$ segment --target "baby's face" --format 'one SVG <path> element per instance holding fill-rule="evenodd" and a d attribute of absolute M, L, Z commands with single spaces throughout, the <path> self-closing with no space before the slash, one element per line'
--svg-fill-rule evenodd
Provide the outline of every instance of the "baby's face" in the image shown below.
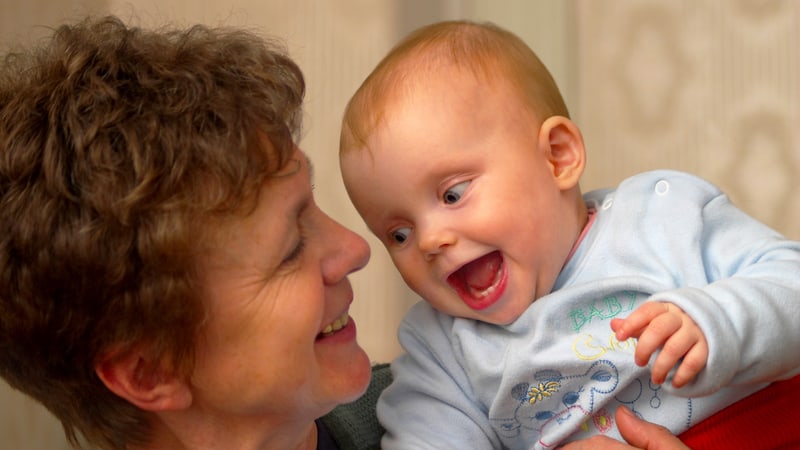
<path fill-rule="evenodd" d="M 367 149 L 351 149 L 341 156 L 342 173 L 350 198 L 370 229 L 386 247 L 407 284 L 434 307 L 448 314 L 502 325 L 513 321 L 537 298 L 549 293 L 576 237 L 563 228 L 575 220 L 575 204 L 568 202 L 554 179 L 553 170 L 539 144 L 540 121 L 524 107 L 513 90 L 501 82 L 480 82 L 471 75 L 450 71 L 413 86 L 402 100 L 391 102 L 384 120 L 367 139 Z"/>

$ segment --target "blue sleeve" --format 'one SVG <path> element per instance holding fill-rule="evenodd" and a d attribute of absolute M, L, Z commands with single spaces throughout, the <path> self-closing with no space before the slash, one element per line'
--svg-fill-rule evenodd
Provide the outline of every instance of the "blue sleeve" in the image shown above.
<path fill-rule="evenodd" d="M 449 336 L 448 329 L 453 319 L 437 313 L 428 304 L 420 303 L 412 308 L 400 327 L 398 334 L 401 343 L 407 352 L 392 363 L 393 383 L 385 389 L 378 402 L 377 410 L 379 420 L 386 430 L 382 443 L 382 449 L 428 449 L 499 448 L 501 444 L 488 422 L 486 409 L 473 400 L 476 396 L 458 358 L 459 351 Z"/>
<path fill-rule="evenodd" d="M 685 233 L 684 237 L 696 242 L 701 250 L 707 285 L 684 283 L 683 287 L 654 294 L 651 299 L 672 302 L 689 314 L 702 329 L 709 344 L 709 357 L 706 368 L 686 387 L 676 390 L 667 383 L 663 387 L 683 396 L 698 396 L 714 392 L 723 386 L 756 383 L 786 379 L 800 373 L 800 243 L 786 239 L 768 227 L 752 218 L 733 205 L 728 198 L 708 185 L 708 189 L 701 189 L 699 194 L 703 200 L 696 221 L 691 212 L 675 218 L 677 227 L 691 228 L 696 224 L 694 231 Z"/>

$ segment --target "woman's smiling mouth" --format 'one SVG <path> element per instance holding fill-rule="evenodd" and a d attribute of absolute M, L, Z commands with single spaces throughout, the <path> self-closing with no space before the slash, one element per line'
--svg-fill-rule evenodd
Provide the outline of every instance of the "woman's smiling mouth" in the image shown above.
<path fill-rule="evenodd" d="M 344 312 L 341 316 L 337 318 L 331 323 L 327 325 L 317 337 L 319 338 L 331 336 L 346 326 L 349 322 L 349 316 L 348 312 Z"/>

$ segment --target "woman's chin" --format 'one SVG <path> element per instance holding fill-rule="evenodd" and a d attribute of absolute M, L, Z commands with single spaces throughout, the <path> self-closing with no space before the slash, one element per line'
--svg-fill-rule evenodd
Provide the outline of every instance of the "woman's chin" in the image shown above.
<path fill-rule="evenodd" d="M 367 389 L 371 375 L 371 364 L 368 356 L 358 343 L 356 337 L 355 323 L 351 320 L 345 328 L 331 335 L 317 339 L 317 353 L 322 373 L 322 381 L 328 385 L 329 391 L 337 393 L 338 403 L 347 403 L 358 399 Z"/>

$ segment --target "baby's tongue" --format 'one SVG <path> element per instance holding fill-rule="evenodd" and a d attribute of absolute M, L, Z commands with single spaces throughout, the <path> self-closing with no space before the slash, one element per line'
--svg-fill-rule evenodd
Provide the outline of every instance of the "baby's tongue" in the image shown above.
<path fill-rule="evenodd" d="M 502 257 L 499 252 L 495 251 L 467 264 L 458 271 L 465 285 L 471 290 L 480 292 L 490 287 L 495 281 L 497 272 L 500 268 L 502 263 Z"/>

